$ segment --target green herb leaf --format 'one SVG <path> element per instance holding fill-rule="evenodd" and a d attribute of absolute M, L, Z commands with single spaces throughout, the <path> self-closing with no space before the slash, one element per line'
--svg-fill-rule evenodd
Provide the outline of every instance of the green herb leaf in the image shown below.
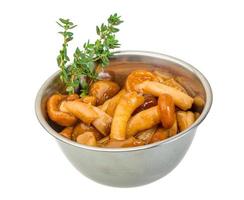
<path fill-rule="evenodd" d="M 98 66 L 105 67 L 109 64 L 109 59 L 114 53 L 110 50 L 120 47 L 119 43 L 114 34 L 120 30 L 116 27 L 123 22 L 116 13 L 108 17 L 107 24 L 103 23 L 99 26 L 96 26 L 96 32 L 99 37 L 93 44 L 89 40 L 83 44 L 83 51 L 77 47 L 73 55 L 73 61 L 71 64 L 67 64 L 70 60 L 67 54 L 67 50 L 68 44 L 73 38 L 73 34 L 70 30 L 77 26 L 67 19 L 60 18 L 57 24 L 64 29 L 60 33 L 63 37 L 63 44 L 59 54 L 57 58 L 57 63 L 61 70 L 60 77 L 61 81 L 66 85 L 66 91 L 70 94 L 74 93 L 76 89 L 79 86 L 81 78 L 83 78 L 81 92 L 81 96 L 87 95 L 89 90 L 89 85 L 93 82 L 97 80 L 98 75 L 96 69 Z"/>
<path fill-rule="evenodd" d="M 100 29 L 97 25 L 96 28 L 97 35 L 100 35 Z"/>

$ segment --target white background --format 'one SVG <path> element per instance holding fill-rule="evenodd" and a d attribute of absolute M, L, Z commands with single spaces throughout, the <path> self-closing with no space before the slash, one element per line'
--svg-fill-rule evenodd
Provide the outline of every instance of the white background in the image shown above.
<path fill-rule="evenodd" d="M 1 91 L 0 106 L 0 199 L 127 199 L 237 199 L 244 199 L 244 142 L 243 119 L 244 85 L 243 79 L 244 57 L 244 8 L 241 0 L 207 0 L 203 1 L 193 0 L 171 0 L 149 1 L 103 0 L 75 1 L 71 0 L 61 1 L 1 0 L 0 5 L 0 85 Z M 142 187 L 123 189 L 104 186 L 87 179 L 72 167 L 61 152 L 53 138 L 39 125 L 34 112 L 34 104 L 35 96 L 40 86 L 51 74 L 57 70 L 56 57 L 61 44 L 61 37 L 57 34 L 58 28 L 55 22 L 60 16 L 70 18 L 79 25 L 75 31 L 75 45 L 82 45 L 88 38 L 95 39 L 95 25 L 102 23 L 112 12 L 117 12 L 122 15 L 125 22 L 121 27 L 119 37 L 122 44 L 121 49 L 147 50 L 159 52 L 175 56 L 190 63 L 200 70 L 209 79 L 214 95 L 214 101 L 210 114 L 198 129 L 197 134 L 189 151 L 178 167 L 171 173 L 158 181 Z"/>

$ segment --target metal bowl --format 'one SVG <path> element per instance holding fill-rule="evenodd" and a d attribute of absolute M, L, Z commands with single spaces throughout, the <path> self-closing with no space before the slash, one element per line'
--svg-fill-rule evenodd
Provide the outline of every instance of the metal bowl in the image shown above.
<path fill-rule="evenodd" d="M 62 92 L 64 88 L 62 84 L 59 80 L 59 71 L 53 75 L 43 84 L 38 93 L 36 98 L 35 107 L 37 117 L 42 126 L 56 139 L 63 152 L 76 169 L 89 178 L 99 183 L 112 186 L 121 187 L 131 187 L 138 186 L 150 183 L 164 176 L 174 169 L 185 155 L 194 137 L 198 125 L 204 120 L 210 109 L 212 102 L 212 94 L 210 86 L 205 77 L 196 69 L 187 63 L 173 57 L 157 53 L 141 51 L 122 51 L 116 53 L 112 58 L 110 64 L 107 70 L 114 73 L 116 81 L 122 83 L 129 72 L 137 68 L 150 69 L 155 69 L 161 71 L 169 71 L 180 77 L 184 77 L 194 83 L 189 87 L 192 93 L 200 94 L 205 98 L 206 104 L 200 116 L 190 128 L 166 140 L 143 146 L 128 148 L 101 148 L 82 145 L 65 138 L 58 133 L 59 127 L 55 126 L 47 117 L 46 110 L 46 101 L 51 94 L 58 91 Z"/>

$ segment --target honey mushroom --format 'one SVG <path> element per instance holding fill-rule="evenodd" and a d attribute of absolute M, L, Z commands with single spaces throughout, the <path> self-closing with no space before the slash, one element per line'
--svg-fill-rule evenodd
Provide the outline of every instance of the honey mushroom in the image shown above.
<path fill-rule="evenodd" d="M 126 80 L 125 85 L 126 90 L 130 92 L 135 91 L 136 91 L 136 86 L 141 83 L 145 81 L 158 81 L 157 76 L 152 73 L 152 72 L 145 70 L 136 70 L 132 72 L 128 75 L 128 76 Z"/>
<path fill-rule="evenodd" d="M 126 131 L 127 123 L 132 114 L 136 108 L 140 106 L 144 101 L 144 100 L 143 96 L 139 95 L 135 92 L 129 92 L 122 96 L 115 110 L 114 116 L 112 122 L 111 129 L 110 138 L 118 140 L 125 140 L 126 136 Z"/>
<path fill-rule="evenodd" d="M 175 110 L 175 106 L 173 100 L 171 96 L 167 94 L 161 94 L 158 99 L 158 104 L 159 110 L 162 126 L 167 129 L 172 127 L 176 119 Z"/>
<path fill-rule="evenodd" d="M 93 106 L 82 102 L 80 101 L 65 101 L 64 103 L 63 101 L 63 106 L 68 112 L 72 114 L 85 123 L 89 125 L 96 119 L 98 118 L 98 114 L 94 111 Z"/>
<path fill-rule="evenodd" d="M 200 111 L 201 113 L 204 107 L 205 103 L 205 102 L 201 96 L 198 95 L 194 97 L 193 106 L 193 110 L 194 110 L 199 113 Z"/>
<path fill-rule="evenodd" d="M 58 124 L 62 126 L 72 126 L 77 122 L 77 118 L 73 115 L 69 113 L 61 111 L 60 109 L 60 105 L 66 98 L 66 96 L 64 95 L 58 94 L 54 94 L 48 99 L 47 104 L 47 111 L 48 115 L 52 121 L 53 121 Z"/>
<path fill-rule="evenodd" d="M 159 97 L 158 101 L 158 105 L 145 110 L 140 112 L 132 117 L 131 118 L 128 123 L 127 128 L 127 137 L 133 136 L 137 133 L 151 128 L 156 125 L 160 123 L 161 120 L 162 126 L 166 129 L 171 128 L 174 124 L 176 120 L 175 114 L 175 110 L 173 100 L 171 96 L 167 94 L 161 94 Z"/>
<path fill-rule="evenodd" d="M 99 80 L 92 84 L 89 90 L 89 95 L 92 96 L 96 97 L 96 105 L 101 105 L 108 99 L 109 99 L 119 92 L 120 88 L 118 84 L 112 81 L 108 80 Z"/>
<path fill-rule="evenodd" d="M 160 117 L 158 109 L 158 106 L 155 106 L 140 112 L 130 118 L 127 125 L 127 129 L 126 134 L 127 132 L 127 137 L 129 137 L 133 136 L 137 133 L 151 128 L 156 125 L 160 123 Z"/>
<path fill-rule="evenodd" d="M 76 140 L 79 144 L 81 144 L 91 146 L 95 146 L 97 145 L 96 138 L 93 132 L 84 132 L 84 133 L 78 136 Z"/>
<path fill-rule="evenodd" d="M 86 125 L 85 123 L 81 122 L 79 123 L 74 127 L 71 137 L 72 140 L 76 141 L 78 136 L 84 133 L 85 132 L 93 132 L 96 138 L 96 140 L 99 140 L 104 136 L 92 126 Z"/>
<path fill-rule="evenodd" d="M 65 102 L 63 103 L 65 108 L 83 122 L 88 125 L 92 124 L 98 130 L 104 135 L 110 134 L 109 133 L 112 120 L 112 118 L 107 114 L 100 109 L 96 107 L 89 104 L 84 103 L 79 101 L 73 101 L 71 102 Z"/>
<path fill-rule="evenodd" d="M 193 98 L 186 94 L 182 92 L 177 89 L 163 84 L 155 81 L 146 81 L 136 86 L 136 90 L 145 94 L 151 94 L 155 96 L 159 96 L 159 95 L 164 93 L 168 94 L 173 98 L 174 104 L 183 110 L 187 110 L 191 108 L 192 107 L 193 99 Z"/>
<path fill-rule="evenodd" d="M 195 116 L 193 112 L 189 111 L 177 111 L 176 115 L 177 117 L 178 126 L 180 131 L 183 131 L 190 127 L 194 122 L 195 120 Z"/>

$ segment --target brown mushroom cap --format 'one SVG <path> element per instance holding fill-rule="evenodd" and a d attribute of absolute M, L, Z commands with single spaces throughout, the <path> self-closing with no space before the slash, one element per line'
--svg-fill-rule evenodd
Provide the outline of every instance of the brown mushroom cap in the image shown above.
<path fill-rule="evenodd" d="M 102 104 L 108 99 L 112 97 L 119 92 L 120 88 L 118 84 L 112 81 L 106 80 L 101 80 L 92 84 L 89 91 L 89 95 L 92 96 L 96 97 L 96 101 L 97 105 L 101 105 Z"/>
<path fill-rule="evenodd" d="M 74 116 L 72 114 L 60 111 L 60 105 L 63 100 L 65 100 L 66 96 L 64 95 L 58 94 L 54 94 L 48 99 L 47 104 L 47 113 L 50 119 L 58 124 L 62 126 L 72 126 L 77 122 L 77 118 Z"/>

